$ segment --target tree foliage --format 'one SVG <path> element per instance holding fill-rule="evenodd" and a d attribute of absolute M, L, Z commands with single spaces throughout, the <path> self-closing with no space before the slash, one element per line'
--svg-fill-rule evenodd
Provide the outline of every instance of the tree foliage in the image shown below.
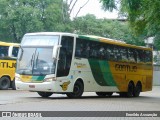
<path fill-rule="evenodd" d="M 75 18 L 73 22 L 73 27 L 76 33 L 80 34 L 84 34 L 95 35 L 101 36 L 114 39 L 121 40 L 131 44 L 142 45 L 144 45 L 144 42 L 141 40 L 144 39 L 144 36 L 134 36 L 128 26 L 128 23 L 126 22 L 119 21 L 115 20 L 101 19 L 95 19 L 97 18 L 93 15 L 89 14 L 88 15 L 80 17 Z"/>
<path fill-rule="evenodd" d="M 128 25 L 127 21 L 126 23 L 120 21 L 114 20 L 101 19 L 97 19 L 96 16 L 89 14 L 85 16 L 79 17 L 75 17 L 72 21 L 70 18 L 70 14 L 77 0 L 23 0 L 1 0 L 0 3 L 0 36 L 1 40 L 5 41 L 20 42 L 21 39 L 24 34 L 30 32 L 52 31 L 69 32 L 75 32 L 79 34 L 85 34 L 96 35 L 110 38 L 119 40 L 123 40 L 128 43 L 141 45 L 145 44 L 140 40 L 144 39 L 144 36 L 134 36 L 128 26 Z M 87 4 L 88 0 L 86 0 L 86 1 L 80 9 L 81 9 Z"/>
<path fill-rule="evenodd" d="M 120 5 L 120 12 L 126 15 L 127 15 L 128 21 L 129 19 L 130 26 L 136 35 L 140 35 L 144 34 L 146 37 L 155 36 L 156 44 L 157 46 L 158 42 L 157 41 L 159 40 L 160 42 L 160 38 L 158 39 L 158 37 L 160 33 L 160 13 L 159 15 L 160 9 L 160 1 L 158 0 L 100 0 L 100 1 L 102 4 L 104 10 L 112 10 L 118 8 L 116 7 L 119 3 Z M 117 1 L 119 1 L 118 3 L 117 5 Z"/>
<path fill-rule="evenodd" d="M 70 22 L 69 16 L 67 13 L 67 6 L 63 1 L 63 0 L 18 0 L 1 0 L 0 3 L 0 33 L 1 39 L 12 39 L 14 43 L 15 42 L 19 42 L 23 35 L 27 32 L 46 31 L 65 31 L 65 29 L 70 29 L 65 27 L 64 23 L 65 24 Z M 65 11 L 64 11 L 63 7 L 66 7 Z M 63 24 L 63 28 L 62 26 Z"/>

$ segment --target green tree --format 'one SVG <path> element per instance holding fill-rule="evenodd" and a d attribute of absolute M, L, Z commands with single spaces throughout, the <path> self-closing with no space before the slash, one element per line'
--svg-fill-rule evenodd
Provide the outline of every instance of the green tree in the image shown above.
<path fill-rule="evenodd" d="M 12 40 L 14 42 L 20 42 L 21 39 L 24 34 L 28 32 L 51 31 L 63 31 L 68 30 L 68 32 L 71 28 L 71 27 L 67 25 L 70 24 L 71 20 L 70 22 L 67 6 L 67 4 L 61 0 L 14 0 L 1 0 L 0 3 L 0 37 L 6 41 Z M 63 17 L 65 14 L 65 20 L 64 17 Z M 65 12 L 64 10 L 63 8 L 65 8 Z"/>
<path fill-rule="evenodd" d="M 97 27 L 98 23 L 98 22 L 95 16 L 90 14 L 88 14 L 88 15 L 80 17 L 75 18 L 73 21 L 73 26 L 75 30 L 76 33 L 81 34 L 92 34 L 96 35 L 98 33 L 94 32 L 97 30 L 98 26 Z"/>
<path fill-rule="evenodd" d="M 88 14 L 88 15 L 80 17 L 75 18 L 73 21 L 73 29 L 74 29 L 76 33 L 80 34 L 84 34 L 95 35 L 110 38 L 120 40 L 122 40 L 128 43 L 133 44 L 144 45 L 144 42 L 141 40 L 144 39 L 144 36 L 134 36 L 134 35 L 131 31 L 128 26 L 128 23 L 126 22 L 119 21 L 115 20 L 101 19 L 97 19 L 94 15 L 90 14 Z"/>
<path fill-rule="evenodd" d="M 158 37 L 160 33 L 160 14 L 159 15 L 160 7 L 160 1 L 158 0 L 100 0 L 100 3 L 101 1 L 103 7 L 102 7 L 105 11 L 107 10 L 112 11 L 113 9 L 117 9 L 117 6 L 120 5 L 120 12 L 123 14 L 125 14 L 130 24 L 130 28 L 134 31 L 134 34 L 139 35 L 140 35 L 144 34 L 146 37 L 155 36 L 156 40 L 156 41 L 160 41 L 160 37 L 158 40 Z M 160 46 L 158 42 L 156 45 Z"/>

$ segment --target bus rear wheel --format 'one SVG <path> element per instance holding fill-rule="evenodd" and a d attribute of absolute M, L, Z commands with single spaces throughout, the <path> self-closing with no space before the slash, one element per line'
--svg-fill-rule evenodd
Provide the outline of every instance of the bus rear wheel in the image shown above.
<path fill-rule="evenodd" d="M 126 97 L 132 97 L 134 92 L 134 85 L 131 81 L 128 85 L 128 91 L 126 93 Z"/>
<path fill-rule="evenodd" d="M 52 95 L 54 93 L 50 92 L 37 92 L 41 97 L 46 98 Z"/>
<path fill-rule="evenodd" d="M 73 92 L 71 93 L 66 93 L 66 95 L 70 98 L 80 98 L 82 95 L 84 90 L 84 86 L 82 82 L 81 81 L 77 81 L 74 86 Z"/>
<path fill-rule="evenodd" d="M 133 96 L 135 97 L 139 97 L 140 93 L 142 90 L 142 86 L 140 82 L 139 81 L 136 85 L 135 90 L 134 88 Z"/>
<path fill-rule="evenodd" d="M 10 86 L 10 79 L 7 77 L 4 77 L 0 78 L 0 89 L 3 90 L 7 90 Z"/>
<path fill-rule="evenodd" d="M 96 92 L 97 95 L 103 97 L 107 95 L 108 96 L 112 96 L 113 92 Z"/>

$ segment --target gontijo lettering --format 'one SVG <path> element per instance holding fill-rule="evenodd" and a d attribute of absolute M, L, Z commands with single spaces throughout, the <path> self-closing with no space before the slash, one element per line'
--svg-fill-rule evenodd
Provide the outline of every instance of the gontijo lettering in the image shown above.
<path fill-rule="evenodd" d="M 115 64 L 115 70 L 118 71 L 124 71 L 133 72 L 137 72 L 137 67 L 136 66 L 126 65 L 119 64 Z"/>
<path fill-rule="evenodd" d="M 16 67 L 16 63 L 6 62 L 0 62 L 0 67 L 3 68 L 15 68 Z"/>

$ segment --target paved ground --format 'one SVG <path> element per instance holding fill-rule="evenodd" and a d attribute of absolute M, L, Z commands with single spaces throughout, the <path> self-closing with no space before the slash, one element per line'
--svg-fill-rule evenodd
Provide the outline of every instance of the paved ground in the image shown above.
<path fill-rule="evenodd" d="M 114 96 L 109 97 L 105 97 L 101 98 L 95 95 L 97 94 L 93 93 L 84 93 L 82 98 L 78 99 L 69 99 L 65 96 L 67 95 L 55 94 L 51 96 L 52 97 L 46 99 L 42 98 L 36 93 L 35 92 L 21 91 L 8 90 L 0 91 L 0 111 L 160 111 L 160 86 L 154 86 L 152 91 L 146 92 L 141 93 L 140 97 L 134 98 L 125 98 L 119 97 L 118 93 L 113 95 Z M 78 119 L 87 119 L 85 118 L 75 118 Z M 133 117 L 131 117 L 127 119 L 134 119 Z M 126 119 L 126 118 L 121 117 L 120 119 Z M 105 118 L 97 118 L 99 119 L 107 119 Z M 151 118 L 154 119 L 159 119 L 157 118 Z M 146 119 L 151 119 L 150 117 Z M 114 119 L 118 119 L 116 118 L 111 118 Z M 137 120 L 138 118 L 134 118 Z M 95 119 L 97 119 L 96 118 L 92 118 Z M 140 119 L 144 119 L 142 118 L 140 118 Z"/>

